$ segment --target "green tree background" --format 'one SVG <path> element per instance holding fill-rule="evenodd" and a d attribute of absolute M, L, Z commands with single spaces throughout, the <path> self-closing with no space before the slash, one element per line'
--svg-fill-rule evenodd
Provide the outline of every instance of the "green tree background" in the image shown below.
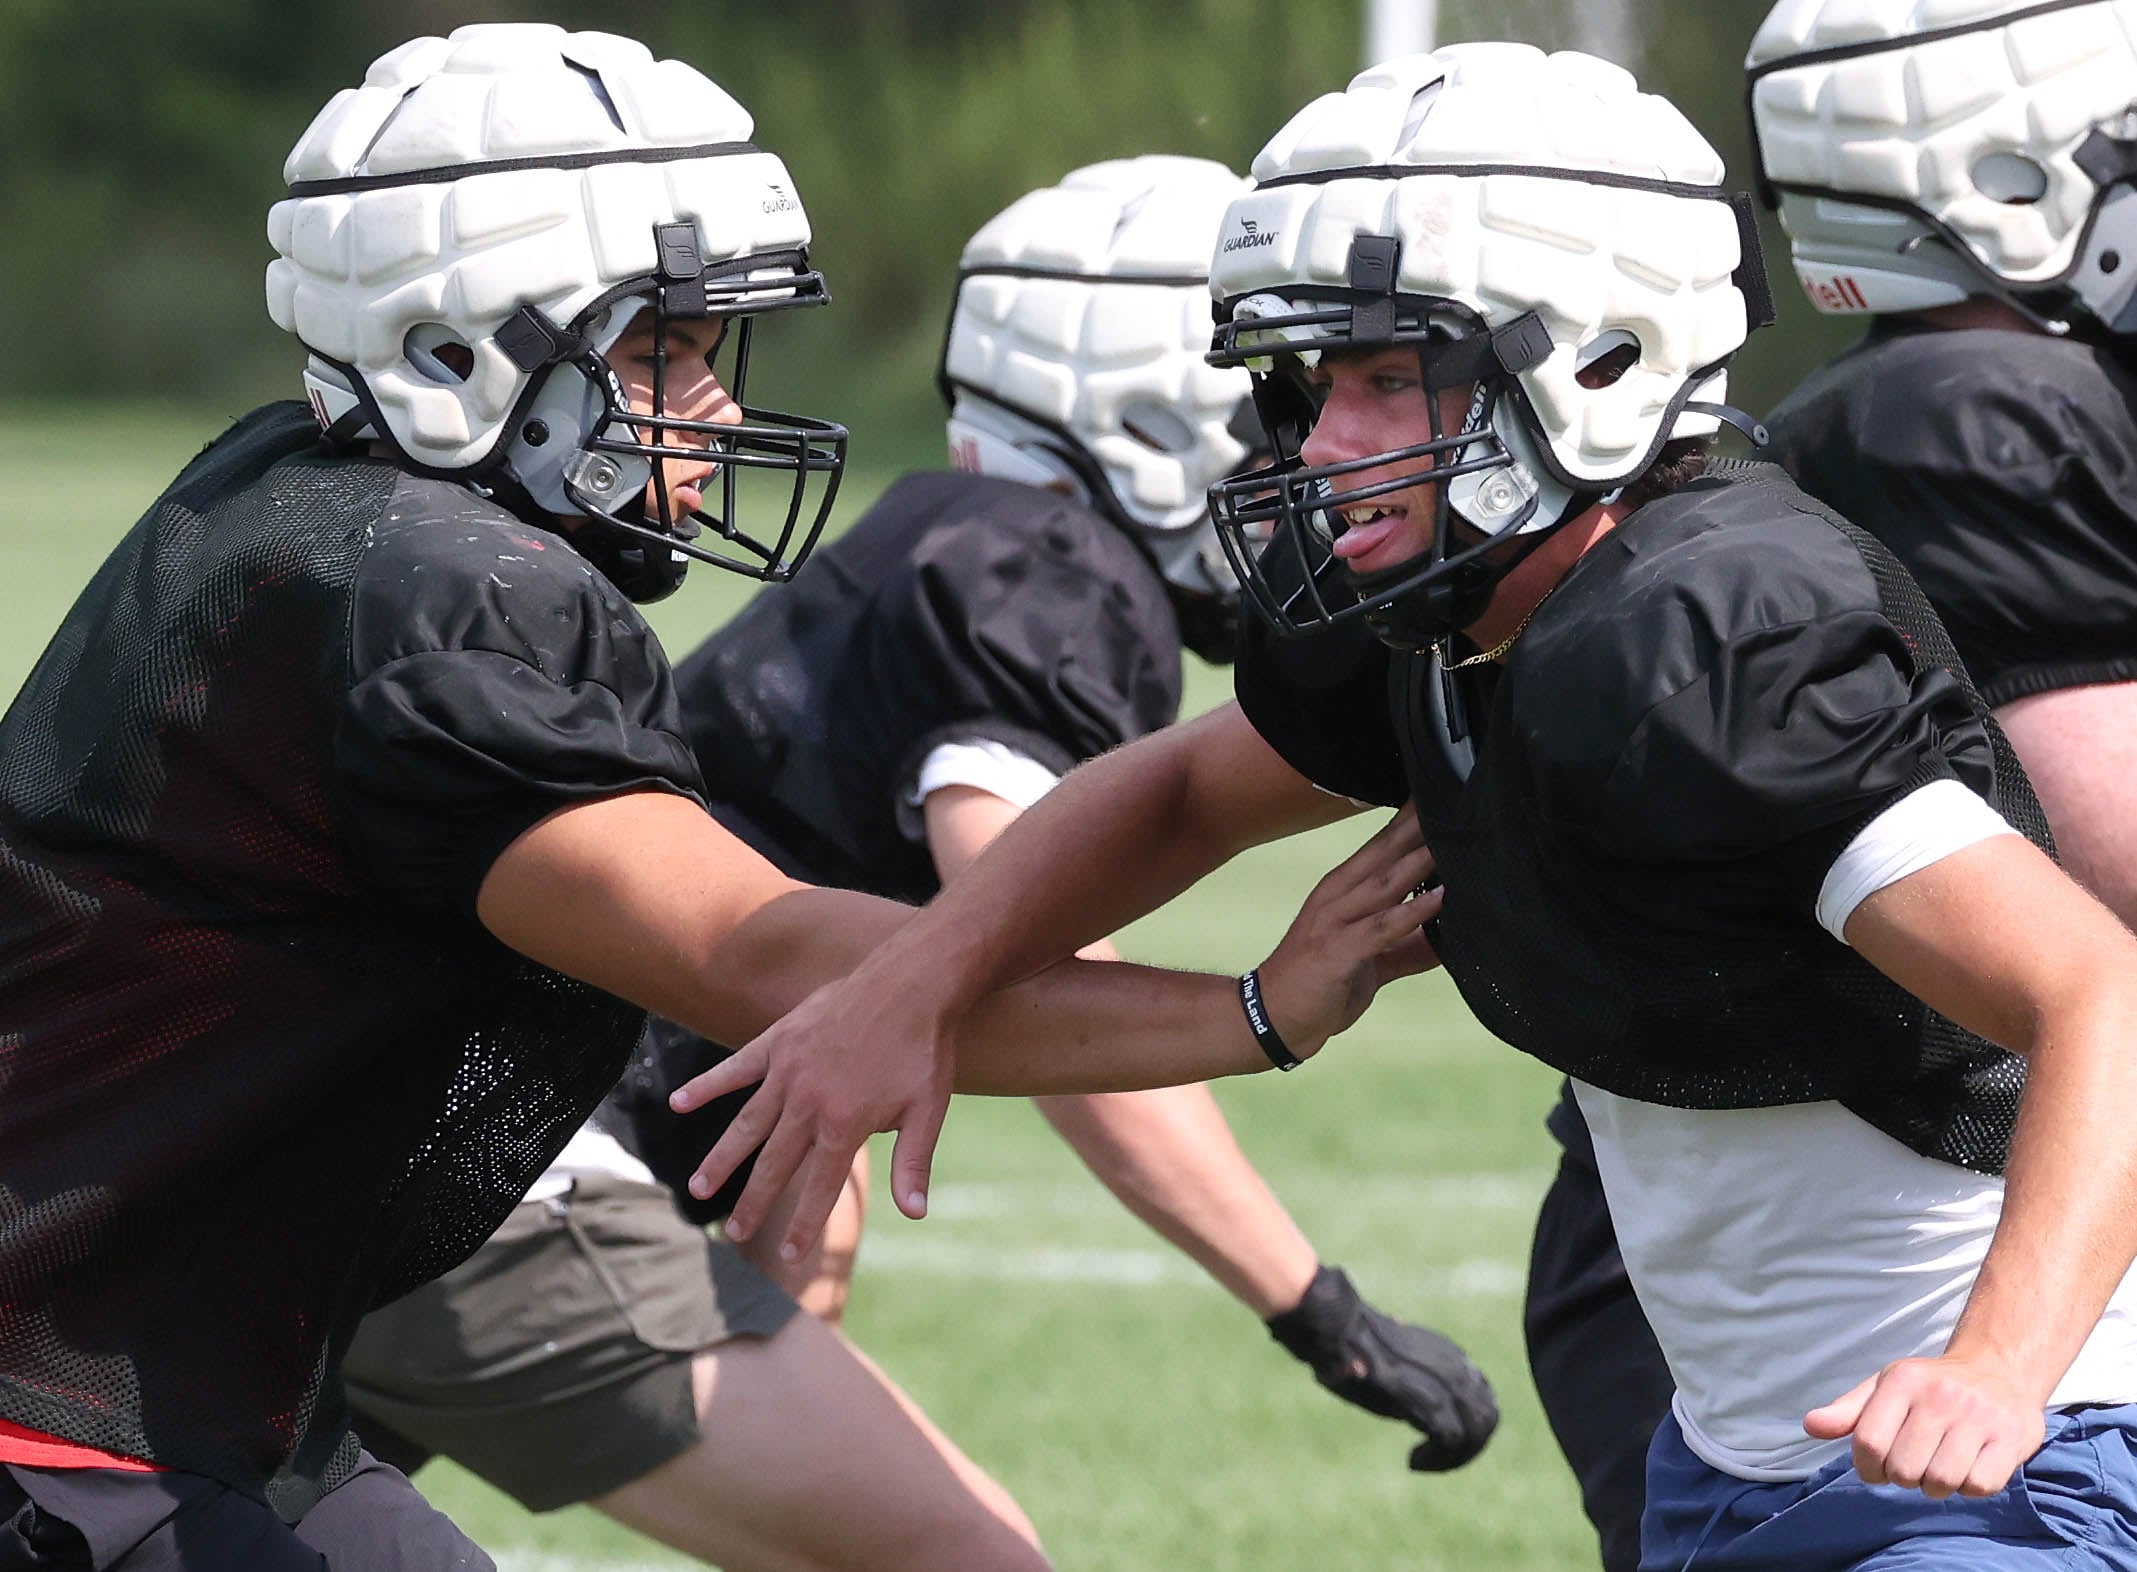
<path fill-rule="evenodd" d="M 144 399 L 239 409 L 294 389 L 295 351 L 263 314 L 264 212 L 280 192 L 280 161 L 319 106 L 381 52 L 408 37 L 476 20 L 535 19 L 628 32 L 707 71 L 754 111 L 759 142 L 784 156 L 807 202 L 836 305 L 783 326 L 752 391 L 844 419 L 856 430 L 856 456 L 928 462 L 939 447 L 939 412 L 929 378 L 962 240 L 1010 199 L 1084 161 L 1148 151 L 1195 153 L 1245 168 L 1265 138 L 1314 94 L 1339 88 L 1360 63 L 1362 5 L 1356 0 L 528 0 L 358 0 L 7 0 L 0 8 L 0 271 L 9 325 L 0 400 Z M 1740 63 L 1764 0 L 1443 0 L 1442 41 L 1499 36 L 1606 49 L 1680 104 L 1723 150 L 1739 183 L 1749 178 Z M 1845 325 L 1815 319 L 1788 283 L 1784 242 L 1768 227 L 1785 327 L 1753 340 L 1736 382 L 1738 400 L 1762 409 L 1849 335 Z"/>

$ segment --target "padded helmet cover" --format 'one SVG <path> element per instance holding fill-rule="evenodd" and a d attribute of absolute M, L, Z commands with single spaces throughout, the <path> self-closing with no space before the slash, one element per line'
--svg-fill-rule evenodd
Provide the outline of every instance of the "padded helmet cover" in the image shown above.
<path fill-rule="evenodd" d="M 2137 198 L 2126 184 L 2097 182 L 2087 144 L 2100 132 L 2126 150 L 2132 128 L 2123 123 L 2137 98 L 2137 0 L 1783 0 L 1771 10 L 1750 48 L 1751 108 L 1764 177 L 1775 190 L 1803 286 L 1819 309 L 1835 314 L 1922 309 L 1983 292 L 2026 295 L 2049 286 L 2067 287 L 2083 309 L 2113 326 L 2128 304 L 2129 276 L 2116 255 L 2092 278 L 2087 266 L 2137 237 L 2137 230 L 2089 248 L 2111 193 L 2130 198 L 2134 209 L 2117 220 L 2126 229 L 2137 216 Z"/>
<path fill-rule="evenodd" d="M 336 93 L 297 142 L 284 165 L 292 196 L 271 208 L 268 233 L 278 255 L 265 276 L 270 315 L 312 350 L 315 409 L 353 377 L 386 427 L 380 434 L 417 465 L 443 472 L 478 467 L 498 455 L 535 371 L 523 369 L 492 336 L 523 305 L 568 325 L 615 287 L 656 273 L 655 224 L 693 221 L 706 265 L 806 248 L 809 222 L 781 160 L 749 146 L 752 118 L 732 97 L 686 63 L 656 60 L 639 42 L 536 23 L 464 26 L 445 38 L 418 38 L 379 58 L 360 86 Z M 434 351 L 447 342 L 466 346 L 473 362 L 464 379 L 441 374 Z M 627 309 L 585 326 L 602 349 L 628 322 Z"/>
<path fill-rule="evenodd" d="M 1210 285 L 1228 318 L 1254 296 L 1288 303 L 1343 296 L 1356 239 L 1391 236 L 1400 246 L 1394 298 L 1455 303 L 1496 329 L 1533 310 L 1549 333 L 1548 352 L 1516 376 L 1522 398 L 1502 400 L 1496 422 L 1509 449 L 1537 460 L 1563 487 L 1599 492 L 1636 478 L 1668 439 L 1713 433 L 1715 418 L 1683 408 L 1693 396 L 1718 403 L 1726 394 L 1722 364 L 1748 336 L 1747 302 L 1734 277 L 1743 259 L 1739 223 L 1724 191 L 1722 159 L 1678 109 L 1613 64 L 1584 54 L 1489 42 L 1390 60 L 1306 106 L 1267 144 L 1252 168 L 1258 187 L 1232 204 L 1221 233 Z M 1636 343 L 1638 359 L 1608 387 L 1583 388 L 1577 374 L 1599 351 Z"/>
<path fill-rule="evenodd" d="M 965 247 L 942 365 L 952 459 L 960 467 L 1032 484 L 1069 483 L 1141 541 L 1174 587 L 1199 595 L 1235 595 L 1237 589 L 1209 527 L 1205 490 L 1247 457 L 1240 413 L 1250 391 L 1247 373 L 1205 363 L 1213 324 L 1207 277 L 1219 222 L 1248 182 L 1221 164 L 1203 159 L 1152 155 L 1090 165 L 1020 198 L 982 227 Z"/>

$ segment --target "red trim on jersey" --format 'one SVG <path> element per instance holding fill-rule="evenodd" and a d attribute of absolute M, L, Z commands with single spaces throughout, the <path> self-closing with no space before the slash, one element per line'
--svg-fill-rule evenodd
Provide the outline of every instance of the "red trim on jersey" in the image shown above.
<path fill-rule="evenodd" d="M 0 1463 L 45 1468 L 103 1468 L 134 1472 L 167 1472 L 161 1465 L 112 1453 L 0 1419 Z"/>

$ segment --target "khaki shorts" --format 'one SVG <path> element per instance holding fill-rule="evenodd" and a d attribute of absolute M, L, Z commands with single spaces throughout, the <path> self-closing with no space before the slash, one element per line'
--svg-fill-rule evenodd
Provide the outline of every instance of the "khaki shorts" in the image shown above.
<path fill-rule="evenodd" d="M 695 1445 L 699 1434 L 691 1376 L 692 1355 L 736 1336 L 770 1336 L 798 1310 L 795 1302 L 726 1243 L 683 1219 L 666 1189 L 605 1176 L 580 1178 L 566 1196 L 522 1203 L 470 1261 L 366 1318 L 343 1367 L 358 1432 L 373 1452 L 409 1472 L 431 1455 L 446 1455 L 537 1512 L 586 1501 L 635 1480 Z"/>

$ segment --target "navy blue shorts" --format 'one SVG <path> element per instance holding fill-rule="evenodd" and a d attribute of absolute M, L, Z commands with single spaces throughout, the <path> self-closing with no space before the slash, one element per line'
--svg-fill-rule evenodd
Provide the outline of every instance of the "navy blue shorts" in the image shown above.
<path fill-rule="evenodd" d="M 1746 1481 L 1713 1469 L 1691 1453 L 1673 1416 L 1660 1427 L 1650 1450 L 1640 1572 L 2045 1572 L 2137 1572 L 2137 1406 L 2082 1408 L 2050 1415 L 2047 1442 L 2005 1491 L 1994 1497 L 1932 1500 L 1918 1491 L 1865 1484 L 1845 1454 L 1806 1480 L 1768 1484 Z"/>

